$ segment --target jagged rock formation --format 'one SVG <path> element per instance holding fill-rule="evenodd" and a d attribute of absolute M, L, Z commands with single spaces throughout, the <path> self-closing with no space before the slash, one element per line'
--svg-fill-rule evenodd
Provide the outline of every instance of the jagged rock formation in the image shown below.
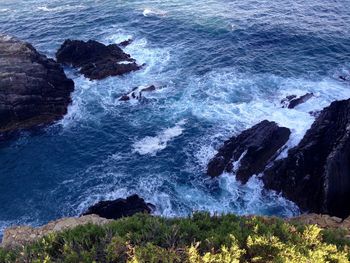
<path fill-rule="evenodd" d="M 225 171 L 230 172 L 234 170 L 236 174 L 237 179 L 244 183 L 246 183 L 252 175 L 263 172 L 267 164 L 276 158 L 279 151 L 286 143 L 288 141 L 290 134 L 290 130 L 284 127 L 280 127 L 274 122 L 265 120 L 251 128 L 242 132 L 239 136 L 233 137 L 224 143 L 214 158 L 209 163 L 207 173 L 213 177 L 218 176 Z M 238 160 L 239 162 L 235 165 Z"/>
<path fill-rule="evenodd" d="M 30 243 L 39 239 L 51 233 L 58 232 L 68 229 L 71 229 L 80 225 L 90 224 L 103 225 L 111 221 L 107 219 L 99 217 L 96 215 L 88 215 L 83 217 L 75 218 L 63 218 L 56 221 L 51 222 L 46 225 L 37 228 L 26 226 L 18 226 L 7 228 L 4 232 L 3 239 L 1 245 L 3 247 L 14 247 Z"/>
<path fill-rule="evenodd" d="M 287 158 L 276 162 L 273 167 L 267 170 L 263 178 L 266 188 L 273 189 L 282 192 L 285 197 L 297 203 L 302 210 L 311 212 L 328 214 L 344 218 L 350 214 L 350 176 L 350 100 L 335 101 L 328 107 L 323 110 L 298 146 L 290 150 Z"/>
<path fill-rule="evenodd" d="M 131 216 L 137 213 L 150 213 L 154 207 L 152 204 L 147 203 L 141 198 L 137 195 L 133 195 L 124 199 L 120 198 L 112 201 L 102 201 L 90 207 L 83 215 L 95 214 L 101 217 L 109 219 L 118 219 L 124 217 Z"/>
<path fill-rule="evenodd" d="M 14 38 L 0 34 L 0 140 L 5 138 L 14 132 L 24 129 L 28 129 L 45 124 L 49 124 L 61 118 L 67 112 L 67 108 L 71 101 L 70 95 L 74 88 L 74 84 L 72 80 L 67 78 L 61 66 L 53 60 L 37 52 L 33 46 Z"/>
<path fill-rule="evenodd" d="M 70 65 L 76 68 L 86 77 L 92 79 L 102 79 L 111 76 L 116 76 L 125 74 L 134 71 L 139 70 L 142 66 L 137 65 L 134 59 L 133 59 L 127 54 L 116 44 L 109 45 L 107 46 L 96 41 L 90 40 L 86 42 L 77 40 L 66 40 L 59 49 L 56 54 L 57 62 Z"/>
<path fill-rule="evenodd" d="M 302 96 L 298 97 L 296 95 L 292 95 L 288 96 L 284 99 L 281 102 L 281 103 L 284 109 L 285 108 L 293 109 L 297 106 L 301 104 L 306 102 L 314 96 L 314 94 L 312 93 L 308 93 Z"/>

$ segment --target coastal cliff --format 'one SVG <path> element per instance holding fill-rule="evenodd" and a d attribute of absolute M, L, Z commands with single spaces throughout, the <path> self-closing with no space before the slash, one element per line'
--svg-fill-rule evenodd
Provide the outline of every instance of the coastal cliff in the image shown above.
<path fill-rule="evenodd" d="M 18 131 L 31 129 L 40 126 L 50 124 L 64 116 L 67 112 L 68 105 L 71 103 L 70 93 L 74 90 L 74 83 L 71 79 L 67 78 L 61 66 L 53 60 L 41 54 L 30 44 L 9 36 L 0 34 L 0 141 L 10 135 Z"/>

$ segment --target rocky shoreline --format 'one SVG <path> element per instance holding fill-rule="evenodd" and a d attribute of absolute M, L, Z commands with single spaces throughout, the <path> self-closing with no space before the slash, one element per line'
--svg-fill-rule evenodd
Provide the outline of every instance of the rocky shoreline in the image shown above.
<path fill-rule="evenodd" d="M 208 163 L 208 176 L 218 176 L 224 171 L 230 172 L 234 171 L 237 179 L 245 184 L 252 175 L 260 175 L 264 183 L 265 188 L 275 190 L 291 201 L 295 202 L 304 213 L 318 213 L 345 218 L 350 215 L 350 204 L 345 201 L 350 199 L 350 100 L 336 101 L 321 111 L 312 126 L 307 132 L 299 145 L 289 150 L 287 158 L 273 162 L 288 140 L 290 131 L 266 120 L 230 139 L 220 148 L 218 154 Z"/>
<path fill-rule="evenodd" d="M 254 175 L 259 175 L 263 181 L 266 188 L 274 190 L 295 203 L 306 213 L 327 214 L 331 216 L 323 216 L 339 226 L 345 222 L 348 229 L 349 218 L 344 221 L 350 214 L 350 205 L 347 201 L 350 197 L 350 100 L 336 101 L 316 115 L 315 122 L 298 145 L 288 151 L 288 158 L 280 159 L 276 158 L 284 150 L 292 131 L 284 127 L 279 127 L 276 123 L 265 120 L 226 141 L 208 165 L 207 174 L 215 178 L 224 172 L 235 173 L 237 179 L 244 184 Z M 92 80 L 99 80 L 108 77 L 118 76 L 141 69 L 134 59 L 119 47 L 127 44 L 131 41 L 118 45 L 105 45 L 95 41 L 66 40 L 57 52 L 57 62 L 41 54 L 31 45 L 11 37 L 0 35 L 0 141 L 22 130 L 27 130 L 51 124 L 64 116 L 71 101 L 71 93 L 74 89 L 74 82 L 65 75 L 62 65 L 71 66 L 75 68 L 86 77 Z M 96 214 L 109 219 L 115 219 L 141 212 L 150 213 L 155 207 L 136 195 L 128 198 L 101 202 L 93 206 L 79 219 L 66 219 L 74 226 L 88 222 L 100 224 L 110 221 L 89 214 Z M 62 229 L 60 223 L 66 224 L 64 219 L 36 230 L 29 228 L 11 228 L 5 231 L 4 242 L 11 236 L 29 235 L 37 238 L 48 232 Z M 142 93 L 154 91 L 156 87 L 152 85 L 135 88 L 129 93 L 122 95 L 118 100 L 142 99 Z M 300 97 L 290 95 L 282 102 L 282 106 L 291 109 L 313 97 L 312 92 Z M 19 239 L 27 240 L 31 239 L 26 237 Z"/>

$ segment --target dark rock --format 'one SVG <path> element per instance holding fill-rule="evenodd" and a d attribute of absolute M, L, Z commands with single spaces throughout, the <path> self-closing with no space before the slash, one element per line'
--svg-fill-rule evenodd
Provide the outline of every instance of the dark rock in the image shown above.
<path fill-rule="evenodd" d="M 83 215 L 95 214 L 101 217 L 108 219 L 119 219 L 119 218 L 131 216 L 137 213 L 150 213 L 154 209 L 154 205 L 147 203 L 141 198 L 137 195 L 133 195 L 125 199 L 118 199 L 111 201 L 102 201 L 90 207 Z"/>
<path fill-rule="evenodd" d="M 149 92 L 157 90 L 155 89 L 157 88 L 153 85 L 147 87 L 143 86 L 133 88 L 132 91 L 127 94 L 122 95 L 119 99 L 121 101 L 128 101 L 132 99 L 135 99 L 140 100 L 144 97 L 141 95 L 145 92 Z"/>
<path fill-rule="evenodd" d="M 281 102 L 281 103 L 283 106 L 283 108 L 287 108 L 292 109 L 301 104 L 306 102 L 314 96 L 314 94 L 312 93 L 308 93 L 302 96 L 298 97 L 296 95 L 292 95 L 288 96 L 284 99 Z"/>
<path fill-rule="evenodd" d="M 283 127 L 279 127 L 276 123 L 265 120 L 243 132 L 238 137 L 233 137 L 224 143 L 224 144 L 219 150 L 217 154 L 209 163 L 207 173 L 213 177 L 218 176 L 225 171 L 231 172 L 230 171 L 235 170 L 237 179 L 244 183 L 246 183 L 252 175 L 263 172 L 267 164 L 275 159 L 281 148 L 285 145 L 289 138 L 290 134 L 290 130 Z M 234 162 L 236 162 L 239 161 L 238 167 L 234 167 Z"/>
<path fill-rule="evenodd" d="M 344 81 L 348 81 L 348 78 L 344 76 L 340 75 L 339 78 L 340 80 Z"/>
<path fill-rule="evenodd" d="M 118 46 L 123 47 L 125 47 L 129 45 L 133 42 L 133 39 L 129 39 L 124 41 L 123 41 L 118 44 Z"/>
<path fill-rule="evenodd" d="M 271 168 L 266 171 L 263 179 L 266 187 L 283 193 L 284 196 L 297 203 L 302 210 L 312 212 L 332 215 L 344 218 L 350 214 L 350 176 L 350 100 L 335 101 L 328 107 L 323 110 L 298 146 L 290 150 L 287 158 L 276 162 Z"/>
<path fill-rule="evenodd" d="M 33 46 L 29 44 L 8 36 L 0 35 L 0 140 L 5 138 L 15 132 L 25 129 L 31 129 L 38 126 L 51 123 L 61 118 L 67 113 L 67 108 L 71 101 L 70 94 L 74 89 L 74 82 L 67 78 L 61 66 L 53 60 L 37 52 Z"/>
<path fill-rule="evenodd" d="M 90 40 L 87 42 L 76 40 L 66 40 L 59 49 L 56 54 L 57 60 L 60 63 L 71 65 L 79 70 L 85 76 L 91 79 L 102 79 L 111 76 L 116 76 L 125 74 L 134 71 L 139 70 L 142 66 L 137 65 L 134 59 L 133 59 L 127 54 L 116 44 L 109 45 L 107 46 L 96 41 Z"/>

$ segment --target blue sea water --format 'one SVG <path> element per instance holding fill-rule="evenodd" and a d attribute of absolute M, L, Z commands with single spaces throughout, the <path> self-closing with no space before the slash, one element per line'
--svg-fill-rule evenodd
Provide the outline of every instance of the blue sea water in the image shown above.
<path fill-rule="evenodd" d="M 14 224 L 39 225 L 64 216 L 76 216 L 96 201 L 127 196 L 135 192 L 157 206 L 156 214 L 167 216 L 184 216 L 198 210 L 222 213 L 255 214 L 290 216 L 300 213 L 296 206 L 275 193 L 265 190 L 257 175 L 245 185 L 238 183 L 233 175 L 226 174 L 216 179 L 209 179 L 205 173 L 207 163 L 224 140 L 267 118 L 293 130 L 288 144 L 289 148 L 296 145 L 315 119 L 308 112 L 321 109 L 334 100 L 350 98 L 350 85 L 338 79 L 338 75 L 350 75 L 350 1 L 296 0 L 292 1 L 220 0 L 152 0 L 84 0 L 0 0 L 0 32 L 16 36 L 31 43 L 44 54 L 53 57 L 57 49 L 66 38 L 101 41 L 106 44 L 117 43 L 130 38 L 135 41 L 124 50 L 146 66 L 143 70 L 120 77 L 109 78 L 101 81 L 89 81 L 72 70 L 66 68 L 66 72 L 75 82 L 76 86 L 69 112 L 62 121 L 34 135 L 24 133 L 17 139 L 0 147 L 0 230 Z M 136 86 L 153 84 L 163 88 L 148 94 L 143 101 L 119 102 L 117 97 Z M 281 108 L 280 100 L 290 94 L 302 95 L 311 91 L 317 96 L 293 110 Z M 286 156 L 285 150 L 279 158 Z"/>

